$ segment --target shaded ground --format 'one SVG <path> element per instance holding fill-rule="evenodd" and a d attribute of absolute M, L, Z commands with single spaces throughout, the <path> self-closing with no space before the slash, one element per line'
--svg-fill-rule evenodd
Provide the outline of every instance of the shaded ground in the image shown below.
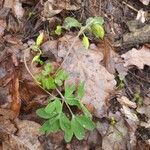
<path fill-rule="evenodd" d="M 0 2 L 0 109 L 0 148 L 5 150 L 10 149 L 22 150 L 27 149 L 48 150 L 55 149 L 82 150 L 80 149 L 91 150 L 102 150 L 100 149 L 109 150 L 146 150 L 150 149 L 150 71 L 149 58 L 150 44 L 150 32 L 149 25 L 150 21 L 149 16 L 150 7 L 142 4 L 139 0 L 132 1 L 112 0 L 75 0 L 61 0 L 51 1 L 21 0 L 20 2 L 16 0 L 4 0 Z M 44 121 L 36 116 L 35 111 L 39 108 L 47 104 L 50 96 L 36 84 L 28 72 L 24 62 L 24 55 L 25 53 L 27 63 L 33 74 L 38 73 L 41 69 L 39 64 L 30 65 L 35 53 L 26 51 L 32 45 L 40 32 L 44 32 L 44 41 L 41 47 L 43 51 L 42 59 L 46 62 L 50 62 L 57 68 L 61 63 L 72 42 L 77 34 L 78 30 L 73 28 L 71 31 L 65 31 L 60 37 L 53 34 L 56 26 L 62 24 L 63 20 L 69 16 L 75 17 L 84 24 L 87 18 L 95 16 L 102 16 L 105 21 L 105 39 L 101 41 L 88 34 L 91 44 L 88 52 L 81 53 L 77 51 L 82 49 L 81 39 L 74 44 L 74 51 L 71 52 L 68 59 L 62 67 L 71 74 L 83 74 L 79 71 L 84 70 L 88 77 L 87 84 L 87 92 L 90 96 L 97 97 L 87 101 L 87 105 L 93 114 L 97 126 L 95 130 L 87 133 L 85 139 L 81 141 L 74 138 L 69 144 L 64 141 L 62 132 L 54 133 L 47 136 L 39 133 L 38 128 Z M 145 23 L 136 21 L 137 12 L 141 9 L 148 13 Z M 127 59 L 122 55 L 130 51 L 133 48 L 140 50 L 136 53 L 128 54 L 129 58 Z M 82 64 L 83 68 L 77 66 L 79 59 L 75 59 L 78 57 L 86 62 Z M 142 59 L 138 53 L 141 50 L 147 55 L 142 55 Z M 105 86 L 98 86 L 103 82 Z M 50 91 L 55 95 L 56 91 Z M 134 60 L 138 61 L 135 64 Z M 132 40 L 125 40 L 130 38 Z M 92 73 L 89 71 L 93 69 Z"/>

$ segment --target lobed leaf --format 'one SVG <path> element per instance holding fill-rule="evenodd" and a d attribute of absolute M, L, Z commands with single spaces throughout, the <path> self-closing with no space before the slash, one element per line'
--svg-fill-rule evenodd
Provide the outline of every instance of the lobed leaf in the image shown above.
<path fill-rule="evenodd" d="M 40 117 L 45 119 L 49 119 L 51 117 L 45 110 L 45 108 L 41 108 L 37 110 L 36 109 L 36 114 Z"/>
<path fill-rule="evenodd" d="M 61 86 L 63 84 L 63 80 L 64 81 L 68 78 L 68 74 L 63 70 L 59 70 L 56 75 L 55 78 L 55 83 L 59 86 Z"/>
<path fill-rule="evenodd" d="M 73 131 L 71 127 L 70 129 L 64 132 L 64 138 L 66 142 L 70 142 L 73 136 Z"/>
<path fill-rule="evenodd" d="M 95 128 L 95 125 L 91 119 L 91 118 L 88 117 L 84 115 L 80 116 L 78 116 L 76 117 L 77 121 L 81 124 L 81 127 L 82 125 L 85 129 L 92 130 Z"/>
<path fill-rule="evenodd" d="M 81 127 L 81 125 L 78 121 L 76 117 L 74 116 L 71 121 L 71 125 L 73 132 L 77 139 L 82 140 L 83 139 L 85 135 L 85 131 L 83 127 L 82 125 Z"/>
<path fill-rule="evenodd" d="M 66 131 L 70 130 L 71 126 L 71 122 L 66 115 L 62 112 L 60 116 L 60 121 L 59 119 L 60 123 L 60 126 L 63 131 Z"/>
<path fill-rule="evenodd" d="M 84 96 L 85 95 L 84 82 L 80 82 L 80 83 L 77 89 L 77 97 L 80 99 L 82 99 Z"/>
<path fill-rule="evenodd" d="M 64 20 L 63 27 L 68 30 L 73 27 L 79 27 L 80 28 L 81 27 L 81 23 L 77 22 L 79 21 L 72 17 L 68 17 Z"/>

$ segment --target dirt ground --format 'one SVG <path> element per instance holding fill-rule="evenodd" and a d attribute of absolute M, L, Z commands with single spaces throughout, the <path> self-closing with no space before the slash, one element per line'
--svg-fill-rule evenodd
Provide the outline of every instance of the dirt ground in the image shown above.
<path fill-rule="evenodd" d="M 1 0 L 0 3 L 0 150 L 96 150 L 150 150 L 150 4 L 149 0 L 54 0 Z M 37 52 L 30 50 L 40 33 L 44 33 L 44 38 L 40 48 L 43 51 L 39 58 L 45 63 L 49 62 L 53 65 L 55 70 L 61 67 L 70 74 L 70 80 L 75 82 L 79 79 L 85 80 L 86 93 L 82 101 L 92 114 L 96 127 L 93 131 L 87 131 L 83 140 L 78 140 L 74 137 L 69 143 L 65 142 L 64 135 L 62 131 L 57 132 L 46 135 L 39 132 L 39 128 L 43 123 L 43 119 L 39 118 L 36 114 L 37 109 L 47 105 L 52 94 L 57 96 L 56 90 L 49 90 L 48 92 L 36 83 L 33 76 L 41 72 L 42 65 L 32 61 Z M 84 25 L 87 19 L 96 16 L 104 17 L 104 25 L 105 35 L 103 40 L 99 40 L 89 33 L 85 33 L 89 38 L 90 46 L 86 51 L 81 41 L 83 36 L 80 36 L 76 39 L 79 29 L 75 28 L 68 30 L 64 30 L 61 35 L 54 34 L 57 25 L 62 25 L 66 17 L 74 17 Z M 65 89 L 61 88 L 59 90 L 63 93 Z M 73 111 L 81 113 L 78 109 Z"/>

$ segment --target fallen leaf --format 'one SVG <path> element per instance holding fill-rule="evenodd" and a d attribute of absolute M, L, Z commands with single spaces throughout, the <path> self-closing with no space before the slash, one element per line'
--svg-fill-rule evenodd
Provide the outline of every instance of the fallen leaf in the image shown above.
<path fill-rule="evenodd" d="M 66 82 L 73 82 L 78 83 L 76 82 L 81 81 L 85 82 L 85 95 L 83 99 L 82 98 L 82 102 L 86 104 L 90 104 L 94 106 L 96 111 L 95 112 L 97 116 L 102 117 L 106 112 L 106 107 L 105 100 L 113 90 L 116 84 L 115 79 L 114 81 L 114 76 L 107 71 L 101 64 L 102 58 L 103 60 L 103 55 L 98 48 L 86 50 L 82 43 L 78 38 L 74 44 L 73 48 L 70 53 L 63 65 L 62 68 L 67 71 L 70 75 L 70 79 Z M 59 39 L 58 52 L 58 56 L 64 58 L 69 48 L 73 42 L 76 38 L 77 37 L 67 35 L 62 38 Z"/>
<path fill-rule="evenodd" d="M 139 10 L 137 15 L 136 20 L 138 20 L 142 22 L 143 23 L 146 21 L 145 16 L 146 12 L 141 9 L 142 10 Z"/>
<path fill-rule="evenodd" d="M 40 141 L 39 143 L 38 137 L 42 135 L 41 134 L 39 131 L 40 126 L 39 124 L 32 121 L 15 119 L 16 120 L 11 121 L 13 112 L 9 110 L 4 109 L 0 109 L 0 139 L 3 139 L 2 142 L 3 149 L 7 150 L 8 149 L 13 149 L 20 150 L 18 149 L 25 150 L 32 150 L 34 149 L 39 150 L 43 150 L 43 146 L 42 148 Z"/>
<path fill-rule="evenodd" d="M 63 9 L 68 10 L 77 10 L 80 8 L 74 5 L 72 5 L 71 6 L 70 1 L 58 0 L 49 0 L 45 2 L 44 5 L 44 10 L 42 11 L 42 15 L 44 18 L 45 19 L 49 19 L 57 14 L 59 14 Z"/>
<path fill-rule="evenodd" d="M 150 0 L 139 0 L 145 5 L 149 5 Z"/>
<path fill-rule="evenodd" d="M 150 110 L 149 112 L 150 108 L 150 105 L 146 106 L 145 105 L 140 107 L 139 107 L 136 109 L 138 113 L 143 114 L 145 114 L 150 120 Z"/>
<path fill-rule="evenodd" d="M 114 128 L 114 126 L 110 126 L 109 131 L 108 129 L 107 135 L 103 137 L 102 144 L 102 149 L 107 150 L 122 150 L 120 149 L 124 150 L 126 149 L 126 145 L 127 139 L 126 141 L 127 135 L 127 128 L 122 122 L 118 122 L 115 126 Z"/>
<path fill-rule="evenodd" d="M 5 0 L 4 3 L 3 7 L 9 8 L 12 9 L 12 10 L 14 14 L 17 18 L 17 19 L 21 19 L 23 17 L 24 13 L 24 9 L 22 7 L 22 3 L 18 0 Z"/>
<path fill-rule="evenodd" d="M 0 21 L 0 36 L 3 36 L 4 32 L 6 28 L 6 21 L 2 19 Z"/>
<path fill-rule="evenodd" d="M 14 78 L 12 79 L 11 94 L 12 99 L 11 106 L 11 110 L 15 113 L 16 117 L 19 115 L 20 111 L 21 103 L 20 99 L 19 86 L 19 81 L 18 74 L 17 70 L 15 74 L 14 72 Z"/>
<path fill-rule="evenodd" d="M 129 119 L 133 121 L 138 122 L 139 120 L 137 116 L 134 112 L 135 111 L 132 111 L 129 107 L 125 106 L 124 107 L 123 105 L 121 110 L 124 115 Z"/>
<path fill-rule="evenodd" d="M 146 65 L 150 66 L 150 49 L 147 47 L 143 46 L 140 50 L 138 50 L 134 48 L 121 56 L 123 59 L 124 57 L 124 63 L 125 61 L 124 66 L 127 67 L 131 65 L 134 65 L 141 69 L 145 68 L 144 67 L 144 65 Z"/>
<path fill-rule="evenodd" d="M 132 108 L 136 108 L 137 107 L 135 102 L 130 101 L 127 97 L 123 96 L 121 98 L 117 98 L 117 101 L 122 105 L 124 105 Z"/>

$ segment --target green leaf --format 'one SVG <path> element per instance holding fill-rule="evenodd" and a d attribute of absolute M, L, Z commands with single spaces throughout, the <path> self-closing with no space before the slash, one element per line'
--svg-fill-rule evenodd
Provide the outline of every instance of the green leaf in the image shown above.
<path fill-rule="evenodd" d="M 40 129 L 41 132 L 44 133 L 48 134 L 53 132 L 57 132 L 59 130 L 60 126 L 59 125 L 59 121 L 57 120 L 51 124 L 50 124 L 49 120 L 45 122 Z"/>
<path fill-rule="evenodd" d="M 86 49 L 88 49 L 90 44 L 89 45 L 89 40 L 87 36 L 84 35 L 82 41 L 83 44 Z"/>
<path fill-rule="evenodd" d="M 98 38 L 104 39 L 103 38 L 105 33 L 104 29 L 101 25 L 97 24 L 92 24 L 91 27 L 92 33 Z"/>
<path fill-rule="evenodd" d="M 50 74 L 53 70 L 53 68 L 51 64 L 50 63 L 46 63 L 48 64 L 44 65 L 44 70 L 42 72 L 43 75 L 46 76 Z"/>
<path fill-rule="evenodd" d="M 59 119 L 59 115 L 58 115 L 54 116 L 54 117 L 49 119 L 49 123 L 50 125 L 57 121 Z"/>
<path fill-rule="evenodd" d="M 67 98 L 67 97 L 70 98 L 75 90 L 76 90 L 76 85 L 74 84 L 70 84 L 72 85 L 66 85 L 65 88 L 65 92 L 64 97 Z"/>
<path fill-rule="evenodd" d="M 54 100 L 53 102 L 50 102 L 45 108 L 45 112 L 49 114 L 51 114 L 55 109 L 56 104 Z"/>
<path fill-rule="evenodd" d="M 49 126 L 49 121 L 46 121 L 40 128 L 40 132 L 45 133 L 49 130 L 50 124 Z"/>
<path fill-rule="evenodd" d="M 48 114 L 45 110 L 45 108 L 41 108 L 37 110 L 36 109 L 36 114 L 40 117 L 45 119 L 49 119 L 51 117 L 50 114 Z"/>
<path fill-rule="evenodd" d="M 82 115 L 83 116 L 78 116 L 76 117 L 77 121 L 81 124 L 81 127 L 82 125 L 85 129 L 92 130 L 95 128 L 95 125 L 91 119 L 92 118 L 90 118 L 86 116 Z"/>
<path fill-rule="evenodd" d="M 78 99 L 73 96 L 71 97 L 69 97 L 65 98 L 66 102 L 71 106 L 78 106 L 80 109 L 80 103 Z"/>
<path fill-rule="evenodd" d="M 84 126 L 81 126 L 79 122 L 77 120 L 75 116 L 74 116 L 71 121 L 71 125 L 73 132 L 75 135 L 77 139 L 82 140 L 83 139 L 85 135 L 85 131 L 83 127 Z"/>
<path fill-rule="evenodd" d="M 32 60 L 32 64 L 33 62 L 37 62 L 42 61 L 40 59 L 40 55 L 38 55 L 34 56 L 34 58 Z"/>
<path fill-rule="evenodd" d="M 66 142 L 70 142 L 73 136 L 73 132 L 72 128 L 68 129 L 70 130 L 64 131 L 64 138 Z"/>
<path fill-rule="evenodd" d="M 54 80 L 51 76 L 47 77 L 42 79 L 42 83 L 43 87 L 49 90 L 54 89 L 56 89 L 56 86 Z"/>
<path fill-rule="evenodd" d="M 39 47 L 36 45 L 35 45 L 31 46 L 31 48 L 32 50 L 37 52 L 38 50 L 40 52 L 41 51 Z"/>
<path fill-rule="evenodd" d="M 71 122 L 63 112 L 62 112 L 60 116 L 60 121 L 59 119 L 60 123 L 60 126 L 63 131 L 68 131 L 71 127 Z"/>
<path fill-rule="evenodd" d="M 56 112 L 59 113 L 62 111 L 62 107 L 63 107 L 61 102 L 59 98 L 55 99 L 55 104 Z"/>
<path fill-rule="evenodd" d="M 39 74 L 35 75 L 35 77 L 38 82 L 41 82 L 42 81 L 44 77 L 43 74 Z"/>
<path fill-rule="evenodd" d="M 94 17 L 94 22 L 92 23 L 102 25 L 104 24 L 104 19 L 101 17 Z"/>
<path fill-rule="evenodd" d="M 59 86 L 60 86 L 64 83 L 62 82 L 68 78 L 68 74 L 63 70 L 59 70 L 56 75 L 55 78 L 55 83 Z"/>
<path fill-rule="evenodd" d="M 91 118 L 93 116 L 91 114 L 85 106 L 81 103 L 80 102 L 81 106 L 83 112 L 86 116 Z"/>
<path fill-rule="evenodd" d="M 60 35 L 61 35 L 62 31 L 62 27 L 58 25 L 56 28 L 55 33 L 55 34 Z"/>
<path fill-rule="evenodd" d="M 77 22 L 79 21 L 72 17 L 68 17 L 64 20 L 63 27 L 68 30 L 73 27 L 79 27 L 80 28 L 81 27 L 81 23 Z"/>
<path fill-rule="evenodd" d="M 85 95 L 84 82 L 80 82 L 80 83 L 77 89 L 77 97 L 80 99 L 82 99 L 84 96 Z"/>
<path fill-rule="evenodd" d="M 48 131 L 47 130 L 47 134 L 51 132 L 56 132 L 60 129 L 59 120 L 57 120 L 52 124 L 50 124 L 50 127 Z"/>
<path fill-rule="evenodd" d="M 42 43 L 44 38 L 44 33 L 43 32 L 41 33 L 40 34 L 37 38 L 36 41 L 36 43 L 35 43 L 38 48 Z"/>

